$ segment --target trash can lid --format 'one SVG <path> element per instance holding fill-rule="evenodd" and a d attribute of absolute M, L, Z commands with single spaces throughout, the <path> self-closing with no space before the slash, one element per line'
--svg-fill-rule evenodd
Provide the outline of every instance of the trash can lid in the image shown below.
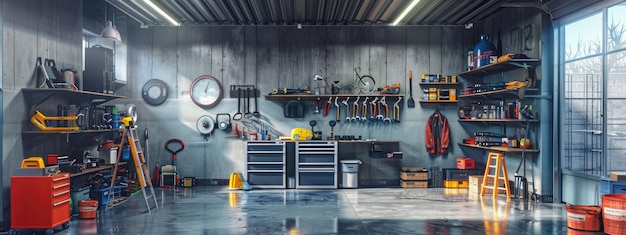
<path fill-rule="evenodd" d="M 359 160 L 341 160 L 339 161 L 343 164 L 361 164 L 363 163 Z"/>

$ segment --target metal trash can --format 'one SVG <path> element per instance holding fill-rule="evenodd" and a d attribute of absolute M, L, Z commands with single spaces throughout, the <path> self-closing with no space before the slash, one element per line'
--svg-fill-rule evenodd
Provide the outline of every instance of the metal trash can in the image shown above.
<path fill-rule="evenodd" d="M 341 188 L 358 188 L 358 174 L 359 164 L 363 163 L 359 160 L 341 160 L 342 170 L 342 179 Z"/>

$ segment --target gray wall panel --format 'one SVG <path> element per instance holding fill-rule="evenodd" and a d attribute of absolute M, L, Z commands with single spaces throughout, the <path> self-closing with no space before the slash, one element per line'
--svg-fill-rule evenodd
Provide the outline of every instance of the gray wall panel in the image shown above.
<path fill-rule="evenodd" d="M 277 80 L 279 77 L 279 66 L 279 27 L 265 27 L 257 31 L 257 44 L 256 49 L 257 53 L 256 62 L 257 74 L 255 83 L 257 84 L 261 94 L 267 94 L 273 90 L 271 89 L 278 87 L 279 84 L 275 83 L 265 82 L 263 81 L 268 81 Z"/>

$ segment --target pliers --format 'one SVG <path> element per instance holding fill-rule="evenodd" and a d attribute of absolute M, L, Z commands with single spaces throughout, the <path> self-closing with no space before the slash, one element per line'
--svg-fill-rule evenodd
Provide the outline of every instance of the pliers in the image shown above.
<path fill-rule="evenodd" d="M 371 120 L 375 120 L 376 116 L 376 102 L 378 101 L 378 97 L 375 97 L 370 103 L 370 118 Z"/>
<path fill-rule="evenodd" d="M 361 113 L 362 113 L 361 117 L 361 121 L 366 121 L 367 119 L 367 108 L 368 102 L 367 102 L 369 98 L 370 97 L 366 97 L 364 101 L 362 103 Z"/>
<path fill-rule="evenodd" d="M 351 121 L 353 121 L 360 120 L 359 105 L 358 101 L 359 101 L 360 98 L 359 95 L 353 104 L 353 108 L 352 113 L 353 111 L 353 116 L 351 117 Z"/>
<path fill-rule="evenodd" d="M 331 106 L 332 101 L 332 97 L 329 97 L 328 101 L 324 104 L 323 115 L 325 117 L 327 116 Z"/>
<path fill-rule="evenodd" d="M 335 97 L 335 99 L 334 103 L 336 107 L 336 122 L 339 122 L 340 120 L 340 106 L 338 102 L 338 97 Z"/>
<path fill-rule="evenodd" d="M 399 122 L 400 122 L 400 107 L 399 103 L 401 102 L 402 98 L 403 97 L 399 97 L 399 99 L 394 103 L 393 110 L 393 120 Z"/>
<path fill-rule="evenodd" d="M 385 99 L 385 97 L 383 97 L 377 104 L 378 108 L 377 106 L 378 114 L 377 113 L 376 118 L 377 120 L 381 120 L 381 122 L 384 118 L 383 114 L 382 116 L 382 111 L 381 104 L 384 103 L 386 104 Z"/>
<path fill-rule="evenodd" d="M 382 105 L 385 107 L 385 116 L 383 120 L 383 122 L 389 122 L 390 124 L 391 120 L 389 117 L 389 108 L 385 100 L 386 97 L 383 97 L 381 100 Z"/>
<path fill-rule="evenodd" d="M 350 104 L 349 106 L 348 101 L 350 97 L 347 97 L 343 102 L 342 100 L 342 105 L 343 103 L 346 107 L 346 120 L 349 121 L 350 121 Z"/>

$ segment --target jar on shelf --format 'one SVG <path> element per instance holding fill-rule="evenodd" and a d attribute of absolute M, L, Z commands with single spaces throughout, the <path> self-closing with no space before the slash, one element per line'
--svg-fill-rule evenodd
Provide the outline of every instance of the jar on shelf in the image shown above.
<path fill-rule="evenodd" d="M 490 56 L 497 56 L 496 51 L 496 49 L 493 43 L 489 42 L 489 39 L 488 34 L 481 34 L 480 37 L 480 41 L 479 43 L 475 45 L 473 53 L 473 68 L 476 69 L 486 65 L 490 64 Z"/>

